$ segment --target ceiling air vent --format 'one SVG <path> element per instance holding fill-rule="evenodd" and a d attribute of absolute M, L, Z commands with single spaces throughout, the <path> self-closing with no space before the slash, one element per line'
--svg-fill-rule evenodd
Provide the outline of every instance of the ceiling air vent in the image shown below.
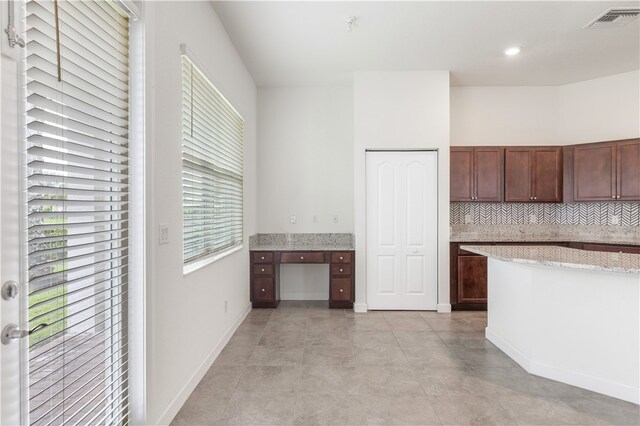
<path fill-rule="evenodd" d="M 611 8 L 584 26 L 584 28 L 606 28 L 617 27 L 625 25 L 636 18 L 640 15 L 640 8 Z"/>

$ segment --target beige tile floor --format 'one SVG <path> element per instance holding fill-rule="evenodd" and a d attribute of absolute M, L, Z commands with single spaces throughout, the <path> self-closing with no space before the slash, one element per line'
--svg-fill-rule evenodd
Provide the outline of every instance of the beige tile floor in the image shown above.
<path fill-rule="evenodd" d="M 326 302 L 281 302 L 277 310 L 252 310 L 173 421 L 173 425 L 307 425 L 324 424 L 347 425 L 593 425 L 640 425 L 639 406 L 528 374 L 483 337 L 483 330 L 486 325 L 486 314 L 481 312 L 455 312 L 449 315 L 430 312 L 370 312 L 358 315 L 351 311 L 327 309 Z"/>

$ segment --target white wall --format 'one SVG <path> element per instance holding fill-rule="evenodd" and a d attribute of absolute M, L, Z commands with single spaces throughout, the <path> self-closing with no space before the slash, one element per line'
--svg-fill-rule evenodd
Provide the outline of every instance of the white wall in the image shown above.
<path fill-rule="evenodd" d="M 257 93 L 255 84 L 223 28 L 210 2 L 146 2 L 147 94 L 148 193 L 147 206 L 148 233 L 147 270 L 147 424 L 165 424 L 172 419 L 206 370 L 227 333 L 249 305 L 248 237 L 256 232 L 256 115 Z M 188 275 L 183 276 L 181 226 L 181 68 L 179 46 L 185 42 L 204 72 L 235 107 L 245 119 L 244 176 L 244 230 L 245 242 L 244 249 Z M 169 226 L 169 244 L 158 246 L 156 228 L 160 222 Z M 228 301 L 228 313 L 224 312 L 224 301 Z"/>
<path fill-rule="evenodd" d="M 558 140 L 560 144 L 569 144 L 622 139 L 640 137 L 640 71 L 635 71 L 567 85 L 559 86 L 558 105 L 558 118 L 559 122 Z"/>
<path fill-rule="evenodd" d="M 517 86 L 509 87 L 483 86 L 481 87 L 451 87 L 451 145 L 456 146 L 483 145 L 550 145 L 557 144 L 557 88 L 548 86 L 535 86 L 527 87 Z"/>
<path fill-rule="evenodd" d="M 640 137 L 640 70 L 561 86 L 465 87 L 451 87 L 451 146 L 483 145 L 559 145 Z"/>
<path fill-rule="evenodd" d="M 353 232 L 353 100 L 351 87 L 289 87 L 285 88 L 260 88 L 258 92 L 258 198 L 258 231 L 264 233 L 288 233 Z M 283 265 L 280 270 L 281 295 L 283 299 L 311 299 L 326 300 L 328 296 L 328 265 Z M 291 215 L 296 215 L 296 224 L 291 224 L 289 220 Z M 338 215 L 338 223 L 333 222 L 333 215 Z M 315 215 L 318 222 L 312 222 Z"/>
<path fill-rule="evenodd" d="M 448 71 L 426 71 L 422 72 L 359 72 L 354 75 L 354 220 L 356 241 L 356 310 L 366 309 L 366 284 L 365 167 L 365 150 L 370 149 L 439 149 L 438 164 L 438 206 L 438 269 L 439 309 L 450 309 L 449 300 L 449 118 L 450 111 L 449 102 L 450 91 Z"/>

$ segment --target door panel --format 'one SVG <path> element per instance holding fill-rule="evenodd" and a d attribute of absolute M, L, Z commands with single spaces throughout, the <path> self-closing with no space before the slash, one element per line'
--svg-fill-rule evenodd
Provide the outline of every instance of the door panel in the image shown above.
<path fill-rule="evenodd" d="M 640 139 L 630 141 L 618 142 L 617 147 L 617 199 L 621 200 L 634 201 L 640 200 Z"/>
<path fill-rule="evenodd" d="M 534 200 L 538 202 L 562 202 L 562 148 L 556 147 L 550 147 L 546 148 L 534 148 L 534 166 L 533 170 L 534 188 Z"/>
<path fill-rule="evenodd" d="M 437 154 L 433 152 L 368 152 L 366 161 L 367 203 L 367 297 L 370 309 L 435 309 L 437 304 Z"/>
<path fill-rule="evenodd" d="M 502 179 L 503 157 L 502 148 L 486 147 L 474 147 L 475 191 L 475 201 L 502 201 Z"/>
<path fill-rule="evenodd" d="M 377 274 L 377 279 L 374 281 L 377 282 L 376 290 L 377 294 L 384 295 L 392 295 L 396 294 L 397 278 L 397 272 L 398 268 L 396 267 L 398 260 L 396 256 L 389 256 L 379 255 L 377 258 L 377 268 L 375 271 Z"/>
<path fill-rule="evenodd" d="M 573 177 L 574 181 L 574 201 L 609 201 L 616 198 L 615 154 L 615 143 L 604 143 L 602 144 L 575 146 L 574 151 Z"/>
<path fill-rule="evenodd" d="M 510 202 L 528 202 L 532 200 L 532 180 L 531 173 L 532 165 L 532 148 L 505 148 L 505 201 Z"/>
<path fill-rule="evenodd" d="M 21 262 L 22 242 L 20 214 L 22 178 L 20 147 L 21 133 L 21 116 L 19 112 L 24 110 L 20 88 L 21 61 L 24 50 L 17 47 L 9 47 L 5 33 L 1 30 L 0 65 L 0 142 L 0 286 L 10 280 L 18 283 L 18 295 L 13 299 L 8 301 L 0 299 L 0 329 L 9 324 L 23 325 L 26 319 L 21 313 L 21 306 L 26 300 L 26 287 Z M 0 344 L 0 424 L 7 425 L 25 424 L 25 417 L 21 410 L 23 406 L 21 380 L 24 373 L 22 358 L 26 350 L 26 338 L 7 345 Z M 7 28 L 7 2 L 0 2 L 1 29 Z M 16 6 L 16 26 L 20 23 L 21 8 Z"/>
<path fill-rule="evenodd" d="M 458 147 L 450 149 L 450 201 L 471 201 L 473 194 L 473 148 L 459 148 Z"/>

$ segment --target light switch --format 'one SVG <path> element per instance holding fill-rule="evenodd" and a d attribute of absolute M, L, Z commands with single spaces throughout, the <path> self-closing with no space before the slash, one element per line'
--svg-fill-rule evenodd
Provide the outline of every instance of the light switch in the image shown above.
<path fill-rule="evenodd" d="M 290 224 L 295 224 L 296 222 L 296 216 L 294 215 L 290 215 Z"/>
<path fill-rule="evenodd" d="M 339 218 L 338 215 L 333 215 L 333 223 L 337 224 L 339 222 Z"/>
<path fill-rule="evenodd" d="M 159 224 L 158 234 L 159 236 L 159 245 L 163 245 L 168 243 L 169 241 L 168 225 L 166 224 Z"/>
<path fill-rule="evenodd" d="M 312 218 L 312 222 L 314 223 L 318 223 L 318 216 L 314 215 Z"/>

